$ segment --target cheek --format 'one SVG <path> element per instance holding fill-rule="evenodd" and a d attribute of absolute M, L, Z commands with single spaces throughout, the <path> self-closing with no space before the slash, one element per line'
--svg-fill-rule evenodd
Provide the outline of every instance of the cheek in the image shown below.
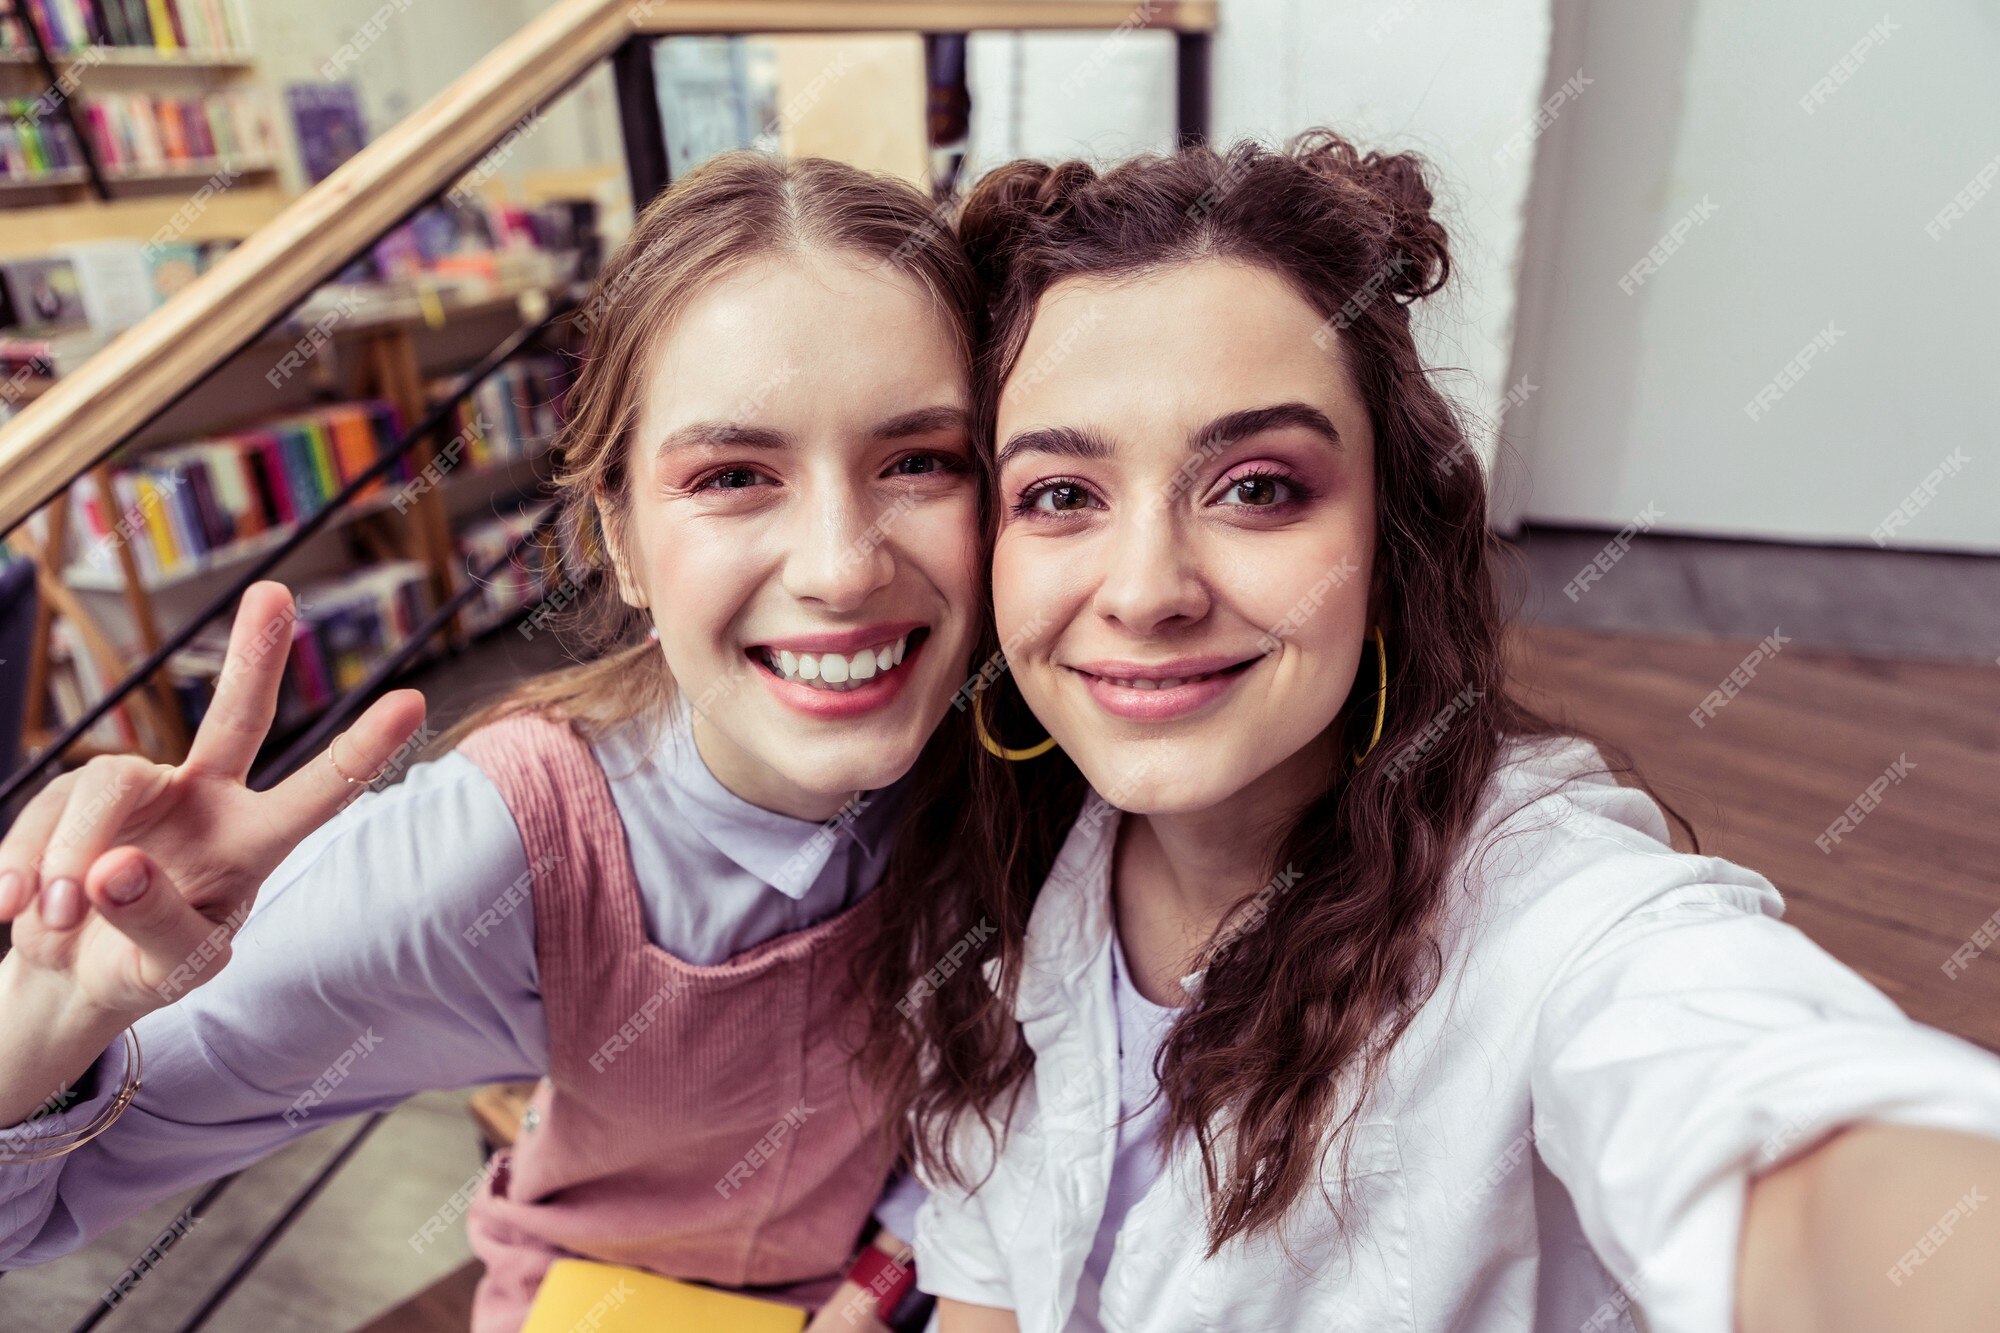
<path fill-rule="evenodd" d="M 1076 561 L 1063 559 L 1056 544 L 1010 537 L 1003 531 L 995 548 L 992 573 L 996 629 L 1013 662 L 1031 661 L 1046 655 L 1045 648 L 1058 637 L 1078 596 L 1076 589 L 1080 571 Z"/>
<path fill-rule="evenodd" d="M 953 609 L 964 613 L 969 621 L 978 603 L 983 572 L 976 497 L 968 494 L 962 498 L 932 501 L 910 511 L 907 516 L 899 520 L 894 534 L 896 559 L 917 572 L 943 595 Z"/>
<path fill-rule="evenodd" d="M 1319 646 L 1365 632 L 1374 554 L 1374 524 L 1371 512 L 1358 502 L 1330 508 L 1313 521 L 1265 533 L 1222 533 L 1210 544 L 1206 557 L 1210 577 L 1222 605 L 1276 637 L 1292 641 L 1298 647 Z"/>
<path fill-rule="evenodd" d="M 712 638 L 740 611 L 743 598 L 755 583 L 753 554 L 740 539 L 726 541 L 714 526 L 676 520 L 661 509 L 643 509 L 635 515 L 637 522 L 629 545 L 634 552 L 636 572 L 650 601 L 651 611 L 664 640 L 687 649 Z"/>

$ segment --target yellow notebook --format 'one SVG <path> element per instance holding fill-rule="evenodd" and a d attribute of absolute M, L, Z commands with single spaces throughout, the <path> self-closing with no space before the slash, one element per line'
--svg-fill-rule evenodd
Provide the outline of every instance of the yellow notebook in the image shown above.
<path fill-rule="evenodd" d="M 806 1312 L 788 1306 L 674 1280 L 635 1269 L 577 1259 L 563 1259 L 551 1264 L 521 1333 L 570 1333 L 584 1327 L 599 1333 L 798 1333 L 805 1328 Z"/>

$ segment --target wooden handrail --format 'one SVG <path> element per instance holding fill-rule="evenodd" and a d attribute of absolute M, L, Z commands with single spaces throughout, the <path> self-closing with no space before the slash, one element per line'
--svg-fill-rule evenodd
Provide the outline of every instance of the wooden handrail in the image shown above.
<path fill-rule="evenodd" d="M 1212 32 L 1216 26 L 1216 0 L 833 0 L 640 0 L 632 6 L 638 30 L 645 33 L 924 32 L 967 32 L 981 30 L 1108 30 L 1146 28 L 1188 32 Z"/>
<path fill-rule="evenodd" d="M 558 0 L 421 109 L 390 128 L 225 257 L 209 272 L 52 386 L 0 430 L 0 533 L 14 526 L 121 441 L 131 436 L 429 198 L 463 175 L 530 113 L 555 98 L 632 34 L 1158 28 L 1203 33 L 1215 28 L 1215 0 L 982 0 Z"/>

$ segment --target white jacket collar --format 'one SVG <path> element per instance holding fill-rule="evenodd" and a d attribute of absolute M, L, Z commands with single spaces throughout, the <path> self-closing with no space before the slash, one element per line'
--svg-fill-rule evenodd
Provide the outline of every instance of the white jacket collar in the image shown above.
<path fill-rule="evenodd" d="M 1091 983 L 1096 963 L 1107 967 L 1114 926 L 1110 888 L 1112 860 L 1122 813 L 1091 790 L 1060 849 L 1032 910 L 1026 934 L 1022 978 L 1015 1006 L 1016 1018 L 1025 1023 L 1074 1005 L 1077 992 Z M 1202 968 L 1180 979 L 1183 989 L 1192 997 L 1206 973 Z M 990 985 L 998 983 L 999 959 L 988 959 L 983 969 Z"/>

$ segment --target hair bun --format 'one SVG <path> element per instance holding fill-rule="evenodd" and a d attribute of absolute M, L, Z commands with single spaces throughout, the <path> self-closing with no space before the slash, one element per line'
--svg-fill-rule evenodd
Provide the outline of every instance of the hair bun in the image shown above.
<path fill-rule="evenodd" d="M 1369 195 L 1384 226 L 1380 238 L 1385 251 L 1384 267 L 1392 270 L 1380 287 L 1406 304 L 1439 291 L 1447 282 L 1450 269 L 1447 229 L 1432 215 L 1435 202 L 1427 161 L 1413 152 L 1363 154 L 1352 142 L 1332 131 L 1321 129 L 1302 133 L 1289 144 L 1288 155 L 1310 173 Z"/>
<path fill-rule="evenodd" d="M 1085 162 L 1071 161 L 1056 166 L 1023 158 L 997 167 L 982 176 L 967 196 L 959 213 L 958 232 L 960 241 L 989 294 L 998 291 L 1005 278 L 1012 255 L 1021 242 L 1070 209 L 1078 192 L 1098 178 L 1095 169 Z"/>

